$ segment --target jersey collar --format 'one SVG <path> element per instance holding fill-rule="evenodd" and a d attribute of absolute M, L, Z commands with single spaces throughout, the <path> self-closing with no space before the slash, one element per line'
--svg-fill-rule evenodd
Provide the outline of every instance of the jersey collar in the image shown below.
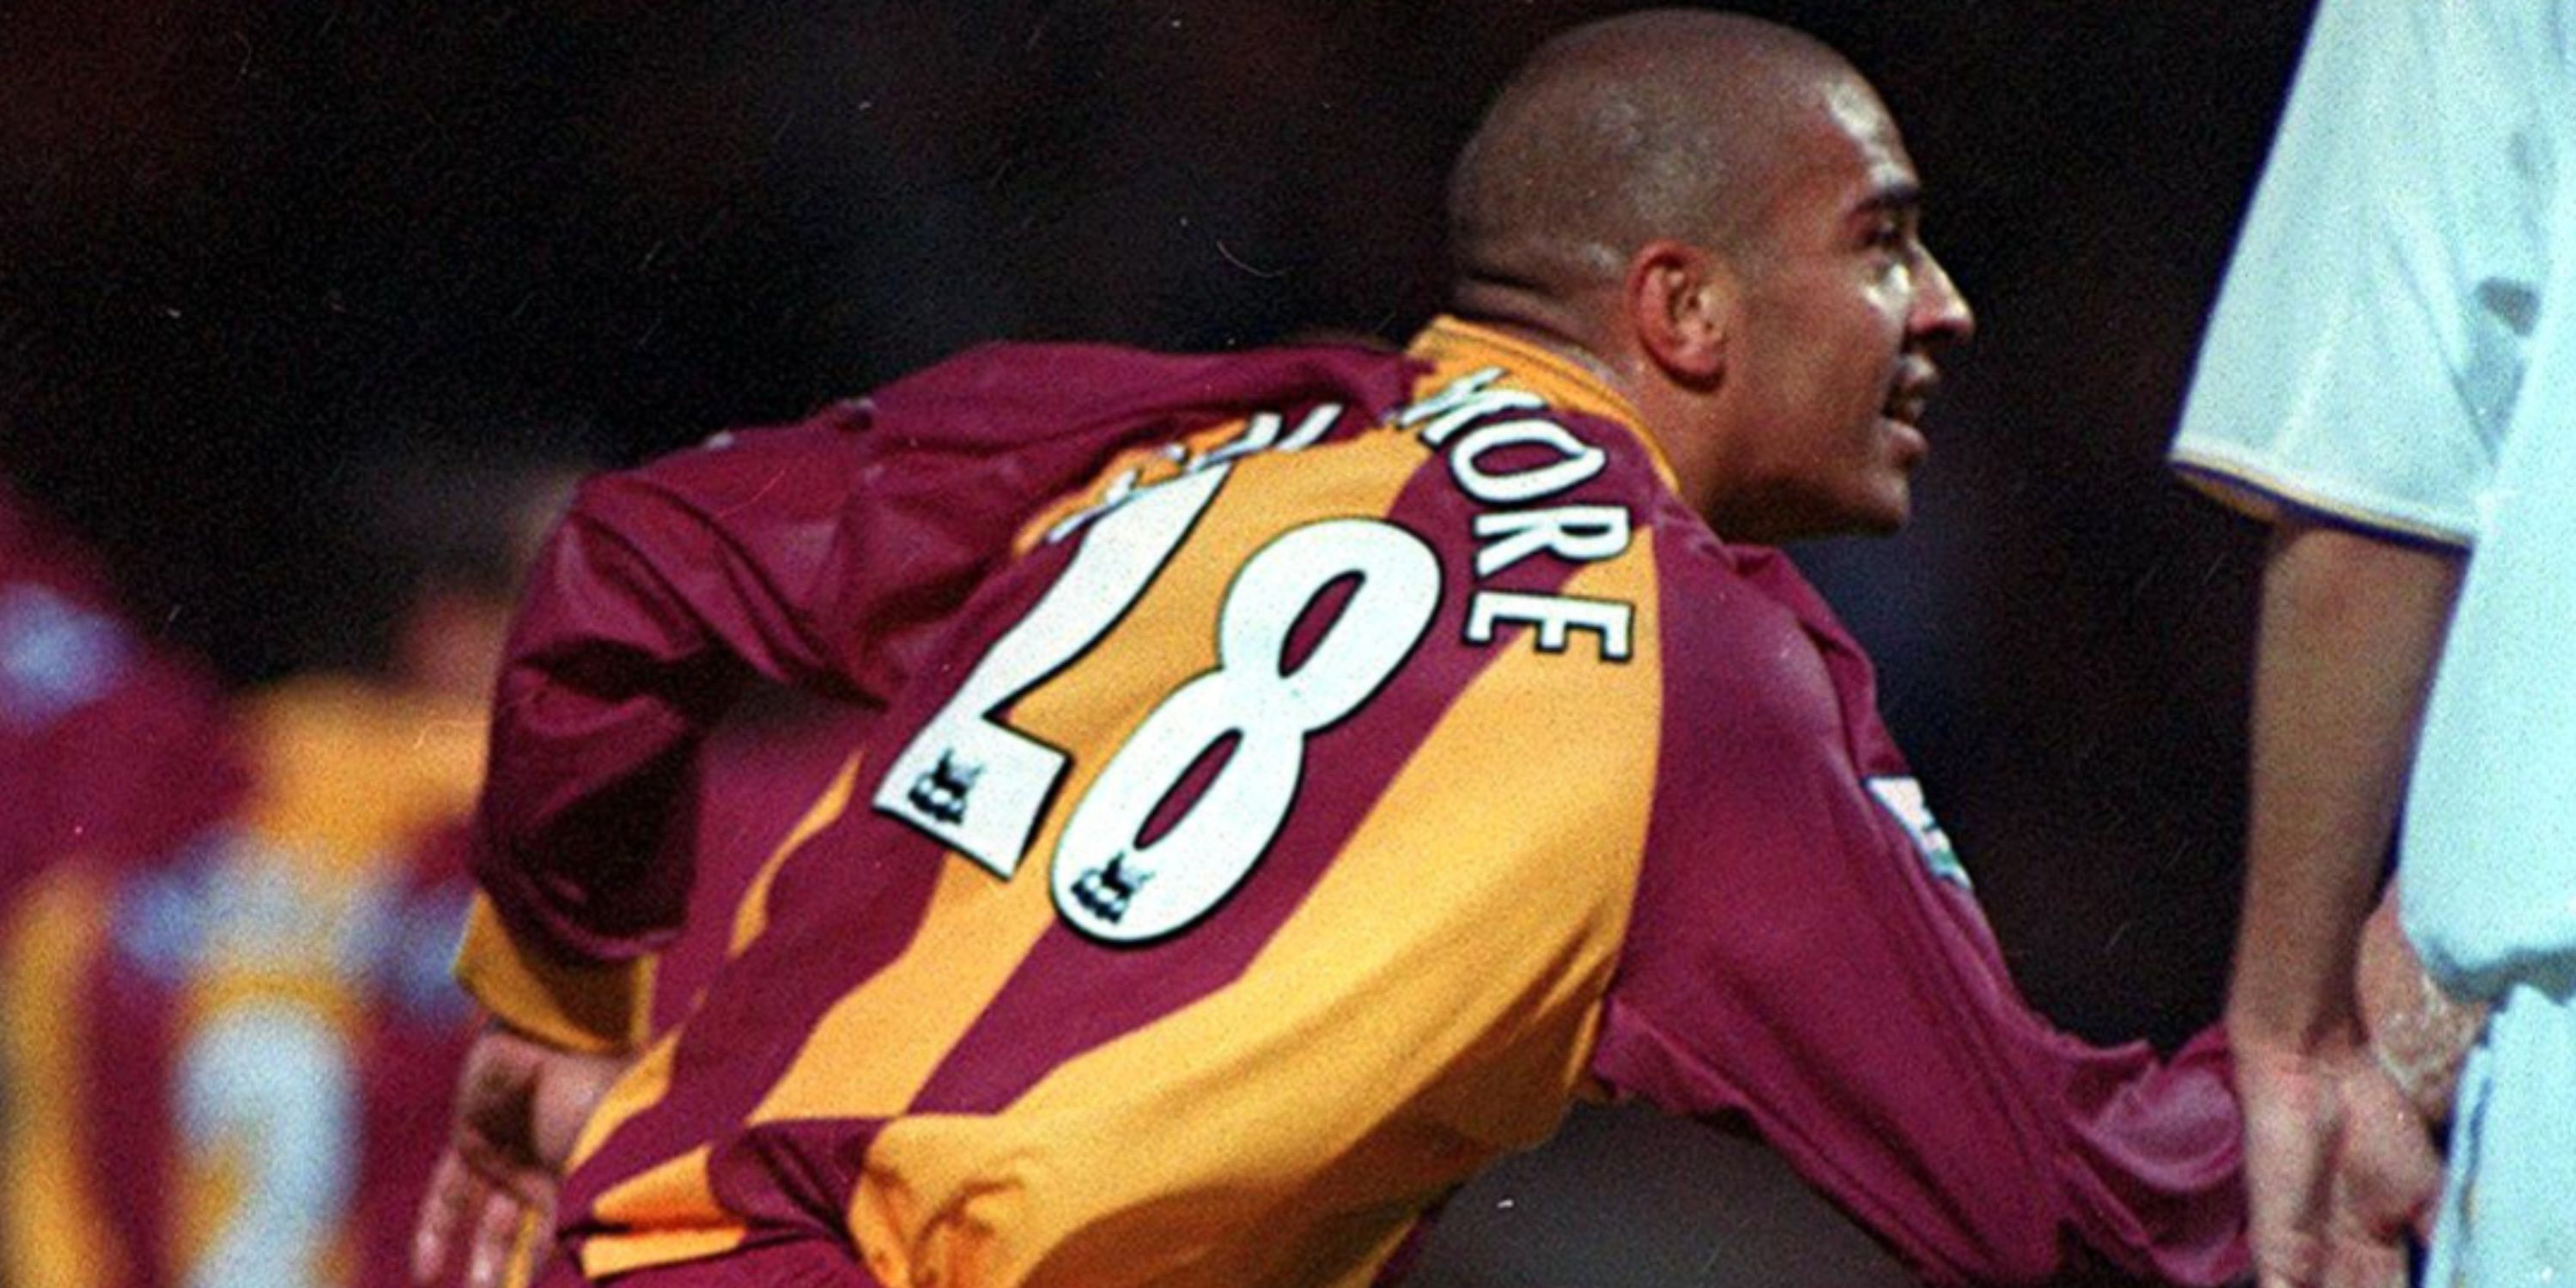
<path fill-rule="evenodd" d="M 1613 390 L 1603 378 L 1570 355 L 1495 328 L 1443 315 L 1434 318 L 1414 339 L 1407 353 L 1431 365 L 1426 388 L 1437 388 L 1465 374 L 1489 366 L 1501 366 L 1511 373 L 1514 385 L 1545 398 L 1552 406 L 1598 418 L 1623 427 L 1640 445 L 1667 489 L 1678 492 L 1677 478 L 1662 449 L 1628 400 Z"/>

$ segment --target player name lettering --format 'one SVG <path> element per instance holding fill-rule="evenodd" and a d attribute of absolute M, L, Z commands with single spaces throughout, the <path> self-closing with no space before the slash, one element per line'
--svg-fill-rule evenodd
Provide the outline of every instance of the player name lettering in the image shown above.
<path fill-rule="evenodd" d="M 1476 577 L 1485 580 L 1534 555 L 1544 552 L 1578 565 L 1613 558 L 1629 548 L 1632 520 L 1625 506 L 1600 504 L 1532 505 L 1562 495 L 1599 474 L 1608 465 L 1608 454 L 1555 420 L 1509 414 L 1546 408 L 1545 399 L 1503 383 L 1504 368 L 1487 367 L 1462 377 L 1398 413 L 1397 425 L 1416 429 L 1424 443 L 1445 453 L 1451 478 L 1469 498 L 1491 508 L 1474 516 L 1471 532 L 1477 544 Z M 1592 633 L 1601 659 L 1625 662 L 1632 654 L 1634 607 L 1623 601 L 1479 588 L 1471 598 L 1465 628 L 1467 642 L 1489 645 L 1504 624 L 1530 624 L 1536 649 L 1547 654 L 1567 651 L 1574 630 Z"/>
<path fill-rule="evenodd" d="M 1293 454 L 1313 445 L 1336 427 L 1345 409 L 1340 403 L 1323 403 L 1312 408 L 1291 428 L 1279 411 L 1261 411 L 1249 416 L 1237 436 L 1198 452 L 1179 442 L 1163 444 L 1150 459 L 1113 477 L 1096 500 L 1059 521 L 1048 530 L 1045 541 L 1060 542 L 1094 520 L 1153 488 L 1247 456 L 1266 453 Z"/>

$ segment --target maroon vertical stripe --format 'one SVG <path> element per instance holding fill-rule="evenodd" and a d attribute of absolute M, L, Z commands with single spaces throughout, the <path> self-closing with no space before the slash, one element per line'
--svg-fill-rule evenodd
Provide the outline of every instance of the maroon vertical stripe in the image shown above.
<path fill-rule="evenodd" d="M 110 935 L 84 975 L 74 1006 L 83 1034 L 84 1149 L 85 1181 L 101 1201 L 105 1243 L 120 1254 L 126 1275 L 109 1281 L 116 1288 L 141 1288 L 175 1281 L 170 1240 L 182 1192 L 182 1160 L 174 1128 L 177 1049 L 188 980 L 159 978 L 127 959 L 113 938 L 119 909 L 148 876 L 136 875 L 117 883 L 106 906 Z"/>

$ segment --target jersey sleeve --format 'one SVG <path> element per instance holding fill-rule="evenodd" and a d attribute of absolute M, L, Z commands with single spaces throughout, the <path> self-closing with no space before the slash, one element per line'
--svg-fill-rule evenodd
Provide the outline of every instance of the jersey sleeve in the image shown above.
<path fill-rule="evenodd" d="M 841 550 L 838 528 L 858 471 L 855 410 L 841 409 L 798 427 L 739 434 L 643 467 L 586 482 L 539 557 L 497 683 L 490 774 L 475 817 L 474 869 L 485 894 L 470 921 L 459 977 L 498 1015 L 538 1034 L 579 1046 L 623 1045 L 640 1022 L 642 980 L 635 964 L 676 930 L 689 888 L 688 856 L 660 842 L 690 795 L 684 790 L 696 745 L 753 675 L 843 692 L 854 689 L 852 646 L 831 647 L 832 606 L 812 589 Z"/>
<path fill-rule="evenodd" d="M 2091 1264 L 2178 1283 L 2217 1284 L 2244 1270 L 2238 1132 L 2225 1051 L 2213 1030 L 2164 1062 L 2142 1044 L 2101 1050 L 2054 1029 L 2018 995 L 1945 841 L 1870 712 L 1865 661 L 1836 631 L 1746 611 L 1742 584 L 1666 601 L 1668 624 L 1702 660 L 1676 675 L 1652 836 L 1627 950 L 1608 1004 L 1591 1071 L 1611 1092 L 1761 1137 L 1931 1283 L 2039 1283 Z"/>
<path fill-rule="evenodd" d="M 2452 545 L 2471 545 L 2528 350 L 2546 270 L 2546 231 L 2527 194 L 2549 168 L 2529 142 L 2558 108 L 2530 90 L 2528 63 L 2545 55 L 2516 49 L 2476 10 L 2385 0 L 2329 0 L 2319 8 L 2281 123 L 2205 338 L 2171 459 L 2183 478 L 2228 503 L 2268 518 L 2286 504 L 2376 532 Z"/>

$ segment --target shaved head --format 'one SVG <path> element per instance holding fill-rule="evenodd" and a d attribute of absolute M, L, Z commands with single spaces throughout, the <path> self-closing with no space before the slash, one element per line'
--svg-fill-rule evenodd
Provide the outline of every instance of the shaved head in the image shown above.
<path fill-rule="evenodd" d="M 1543 45 L 1501 92 L 1459 159 L 1449 187 L 1449 240 L 1462 291 L 1486 284 L 1557 301 L 1615 282 L 1631 252 L 1652 239 L 1670 237 L 1731 252 L 1748 233 L 1781 169 L 1795 120 L 1832 95 L 1869 92 L 1857 73 L 1833 50 L 1803 33 L 1745 16 L 1697 10 L 1651 10 L 1582 26 Z"/>
<path fill-rule="evenodd" d="M 1579 26 L 1541 46 L 1497 96 L 1453 171 L 1449 196 L 1454 314 L 1569 356 L 1626 401 L 1665 457 L 1680 495 L 1728 539 L 1766 543 L 1832 533 L 1894 530 L 1909 515 L 1911 474 L 1930 449 L 1919 420 L 1939 377 L 1932 353 L 1973 334 L 1967 302 L 1920 238 L 1921 184 L 1888 108 L 1855 68 L 1819 40 L 1770 22 L 1708 10 L 1658 9 Z"/>

